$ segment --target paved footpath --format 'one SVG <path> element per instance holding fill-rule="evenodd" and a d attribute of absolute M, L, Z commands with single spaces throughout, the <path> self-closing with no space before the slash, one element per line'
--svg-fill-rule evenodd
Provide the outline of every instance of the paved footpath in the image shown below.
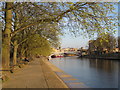
<path fill-rule="evenodd" d="M 51 69 L 48 65 L 41 60 L 41 59 L 38 58 L 36 59 L 28 64 L 28 66 L 27 64 L 24 68 L 20 69 L 21 70 L 12 74 L 14 75 L 11 75 L 9 80 L 4 83 L 3 84 L 3 88 L 67 88 L 66 84 L 61 81 L 58 77 Z"/>

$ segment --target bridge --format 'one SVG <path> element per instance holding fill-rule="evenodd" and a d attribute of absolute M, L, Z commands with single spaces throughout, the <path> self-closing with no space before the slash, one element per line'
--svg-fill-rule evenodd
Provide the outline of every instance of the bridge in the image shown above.
<path fill-rule="evenodd" d="M 53 54 L 56 56 L 61 56 L 59 55 L 64 56 L 76 56 L 78 53 L 75 51 L 68 51 L 64 52 L 54 52 Z"/>

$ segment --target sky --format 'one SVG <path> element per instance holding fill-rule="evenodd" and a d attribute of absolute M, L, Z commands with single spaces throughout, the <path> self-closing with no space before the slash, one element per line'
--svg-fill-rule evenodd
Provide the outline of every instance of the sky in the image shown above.
<path fill-rule="evenodd" d="M 73 36 L 69 34 L 64 34 L 66 35 L 59 37 L 61 38 L 60 42 L 61 40 L 61 48 L 79 48 L 83 47 L 84 48 L 88 48 L 88 41 L 91 39 L 87 38 L 86 38 L 82 36 L 77 37 L 73 37 Z M 118 8 L 117 10 L 118 6 L 117 4 L 115 7 L 116 8 L 116 12 L 118 12 Z M 115 35 L 114 33 L 115 38 L 116 37 L 118 36 L 118 30 Z M 117 29 L 118 29 L 118 28 L 117 27 Z M 94 37 L 94 39 L 95 39 L 95 38 Z"/>
<path fill-rule="evenodd" d="M 84 38 L 83 36 L 75 37 L 69 34 L 65 34 L 67 35 L 61 36 L 61 47 L 64 48 L 78 48 L 82 47 L 87 48 L 88 44 L 89 38 Z"/>

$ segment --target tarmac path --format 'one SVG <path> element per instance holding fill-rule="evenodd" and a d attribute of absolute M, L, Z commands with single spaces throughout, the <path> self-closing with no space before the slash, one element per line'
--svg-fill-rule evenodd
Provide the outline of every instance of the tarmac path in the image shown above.
<path fill-rule="evenodd" d="M 68 88 L 65 83 L 61 81 L 59 77 L 54 73 L 48 65 L 39 58 L 34 59 L 36 60 L 30 62 L 29 64 L 24 67 L 25 68 L 20 69 L 20 71 L 16 72 L 11 75 L 9 80 L 4 83 L 3 83 L 2 87 L 5 88 Z"/>

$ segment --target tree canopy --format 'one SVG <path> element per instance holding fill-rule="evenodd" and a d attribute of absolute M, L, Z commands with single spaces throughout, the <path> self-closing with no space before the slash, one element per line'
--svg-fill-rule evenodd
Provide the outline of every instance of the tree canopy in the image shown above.
<path fill-rule="evenodd" d="M 13 22 L 19 22 L 20 23 L 15 30 L 14 29 L 13 35 L 19 31 L 20 31 L 30 26 L 36 25 L 38 22 L 41 26 L 42 23 L 46 23 L 46 22 L 51 24 L 55 22 L 59 23 L 60 28 L 61 27 L 63 26 L 69 28 L 70 31 L 74 33 L 78 33 L 82 31 L 84 32 L 82 33 L 89 33 L 90 35 L 94 33 L 94 32 L 101 33 L 99 32 L 112 31 L 113 33 L 115 27 L 113 26 L 117 26 L 117 23 L 114 22 L 116 17 L 113 17 L 114 11 L 114 3 L 104 2 L 105 3 L 97 2 L 78 2 L 72 3 L 66 2 L 62 3 L 58 2 L 54 2 L 48 3 L 49 2 L 44 3 L 40 2 L 15 2 L 17 3 L 13 3 L 11 8 L 12 8 L 14 12 L 13 15 Z M 19 19 L 16 21 L 15 18 Z M 4 8 L 3 11 L 4 13 Z"/>
<path fill-rule="evenodd" d="M 117 44 L 117 40 L 112 34 L 108 33 L 104 34 L 103 34 L 99 36 L 98 36 L 94 43 L 94 45 L 98 51 L 103 51 L 103 49 L 107 49 L 108 51 L 112 51 L 115 47 L 116 49 Z"/>
<path fill-rule="evenodd" d="M 48 55 L 49 52 L 43 52 L 43 50 L 45 51 L 46 50 L 51 51 L 51 46 L 55 47 L 59 46 L 59 35 L 63 35 L 65 28 L 73 34 L 75 35 L 83 33 L 85 34 L 86 33 L 90 36 L 94 35 L 94 33 L 98 33 L 99 34 L 108 32 L 112 33 L 116 30 L 114 30 L 117 25 L 116 21 L 116 17 L 112 17 L 114 13 L 114 3 L 104 2 L 105 3 L 97 2 L 0 2 L 2 9 L 0 9 L 1 19 L 0 21 L 3 25 L 2 31 L 3 37 L 3 43 L 4 49 L 3 47 L 2 52 L 4 54 L 2 57 L 4 65 L 8 67 L 9 65 L 10 58 L 11 42 L 13 42 L 17 40 L 18 51 L 15 49 L 15 51 L 19 52 L 24 52 L 28 55 L 29 54 L 38 53 L 42 54 L 43 53 L 47 55 Z M 15 44 L 14 47 L 15 48 Z"/>

